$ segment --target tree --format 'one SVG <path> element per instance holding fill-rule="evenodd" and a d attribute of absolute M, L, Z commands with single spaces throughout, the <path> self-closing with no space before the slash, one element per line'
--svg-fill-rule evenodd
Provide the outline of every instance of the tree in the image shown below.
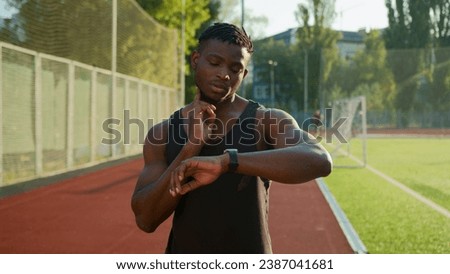
<path fill-rule="evenodd" d="M 408 125 L 408 121 L 405 114 L 412 110 L 417 100 L 417 96 L 420 85 L 426 75 L 424 73 L 426 66 L 427 52 L 425 49 L 431 45 L 431 36 L 430 1 L 404 0 L 396 0 L 394 5 L 391 0 L 386 0 L 386 6 L 388 9 L 388 17 L 389 27 L 385 30 L 384 37 L 389 54 L 388 59 L 394 75 L 398 90 L 395 104 L 401 115 L 398 126 L 403 127 Z"/>
<path fill-rule="evenodd" d="M 13 44 L 18 45 L 21 43 L 20 34 L 20 30 L 19 26 L 15 23 L 13 19 L 9 18 L 7 19 L 3 19 L 2 23 L 0 20 L 0 40 L 0 41 L 4 41 Z"/>
<path fill-rule="evenodd" d="M 253 11 L 244 7 L 244 27 L 247 33 L 255 40 L 261 39 L 265 35 L 264 30 L 268 23 L 267 17 L 263 16 L 257 16 L 253 15 Z M 231 23 L 237 25 L 242 26 L 242 15 L 241 11 L 242 7 L 242 0 L 225 0 L 221 1 L 221 5 L 220 12 L 218 16 L 218 20 Z"/>
<path fill-rule="evenodd" d="M 8 5 L 15 8 L 18 12 L 14 17 L 16 30 L 20 37 L 14 41 L 6 41 L 12 42 L 20 46 L 40 52 L 70 59 L 107 69 L 111 69 L 111 5 L 104 1 L 95 1 L 57 0 L 8 0 Z"/>
<path fill-rule="evenodd" d="M 431 12 L 431 16 L 430 14 L 431 19 L 432 33 L 435 40 L 435 45 L 442 47 L 450 47 L 450 2 L 446 0 L 430 0 Z"/>
<path fill-rule="evenodd" d="M 306 56 L 303 62 L 307 62 L 307 75 L 308 101 L 307 103 L 308 109 L 318 109 L 320 106 L 320 85 L 328 80 L 332 68 L 339 58 L 338 50 L 336 45 L 337 41 L 340 37 L 340 34 L 330 28 L 335 16 L 334 8 L 335 0 L 309 0 L 309 6 L 304 4 L 299 4 L 296 16 L 301 26 L 298 30 L 298 44 L 299 54 Z M 304 83 L 305 79 L 299 80 Z M 311 25 L 311 19 L 314 23 Z"/>
<path fill-rule="evenodd" d="M 392 109 L 393 101 L 395 97 L 395 82 L 391 71 L 388 67 L 387 60 L 387 53 L 384 42 L 379 32 L 380 31 L 372 30 L 365 36 L 365 46 L 364 50 L 356 53 L 352 60 L 353 62 L 353 68 L 349 75 L 356 80 L 357 86 L 355 87 L 352 95 L 365 95 L 367 98 L 367 108 L 370 110 L 377 110 Z M 366 86 L 366 92 L 361 92 L 361 86 Z"/>
<path fill-rule="evenodd" d="M 298 58 L 297 50 L 293 45 L 289 45 L 282 41 L 276 41 L 273 38 L 269 39 L 264 39 L 255 42 L 255 48 L 257 48 L 252 58 L 255 70 L 253 73 L 258 75 L 258 84 L 268 86 L 270 91 L 271 82 L 273 79 L 275 100 L 275 104 L 280 108 L 288 110 L 293 113 L 297 109 L 296 105 L 298 104 L 300 95 L 299 91 L 300 89 L 297 75 L 299 74 L 300 66 L 300 62 L 297 62 Z M 277 62 L 277 66 L 271 68 L 269 61 L 270 60 Z M 271 81 L 271 71 L 273 69 L 273 78 Z M 290 109 L 295 106 L 295 110 Z"/>
<path fill-rule="evenodd" d="M 168 27 L 180 30 L 182 23 L 182 14 L 183 12 L 182 1 L 178 0 L 137 0 L 137 2 L 140 6 L 160 23 Z M 201 25 L 211 17 L 209 10 L 209 0 L 185 0 L 185 5 L 184 9 L 185 13 L 184 17 L 186 29 L 185 37 L 186 49 L 192 49 L 196 44 L 196 31 Z"/>
<path fill-rule="evenodd" d="M 341 58 L 334 68 L 325 87 L 330 94 L 327 99 L 331 101 L 338 99 L 362 95 L 366 96 L 367 100 L 367 110 L 387 110 L 392 109 L 393 101 L 395 97 L 395 82 L 391 71 L 387 63 L 387 52 L 382 38 L 380 32 L 375 29 L 365 34 L 364 42 L 365 46 L 363 50 L 358 51 L 352 58 Z"/>
<path fill-rule="evenodd" d="M 190 55 L 197 43 L 196 37 L 197 37 L 199 29 L 204 29 L 211 21 L 215 19 L 213 16 L 217 16 L 220 5 L 220 1 L 196 0 L 185 0 L 185 5 L 184 9 L 185 13 L 184 18 L 185 22 L 185 52 L 186 56 L 185 79 L 186 86 L 185 95 L 185 102 L 189 101 L 192 99 L 195 92 L 195 85 L 193 82 L 192 76 L 190 76 Z M 164 25 L 181 31 L 183 9 L 181 0 L 137 0 L 138 3 L 142 8 L 159 22 Z"/>
<path fill-rule="evenodd" d="M 432 73 L 432 77 L 430 93 L 430 100 L 433 110 L 444 111 L 450 109 L 450 2 L 446 0 L 431 0 L 431 12 L 432 32 L 434 40 L 431 65 Z M 437 124 L 433 126 L 443 126 L 438 124 Z"/>

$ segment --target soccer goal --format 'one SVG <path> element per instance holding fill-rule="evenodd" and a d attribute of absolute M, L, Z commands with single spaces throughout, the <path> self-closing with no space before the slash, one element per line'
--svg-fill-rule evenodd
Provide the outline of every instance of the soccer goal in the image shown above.
<path fill-rule="evenodd" d="M 332 111 L 332 125 L 339 125 L 338 132 L 340 137 L 333 136 L 331 154 L 335 163 L 335 167 L 364 167 L 367 163 L 367 135 L 366 112 L 366 100 L 365 96 L 359 96 L 338 100 L 333 102 Z"/>

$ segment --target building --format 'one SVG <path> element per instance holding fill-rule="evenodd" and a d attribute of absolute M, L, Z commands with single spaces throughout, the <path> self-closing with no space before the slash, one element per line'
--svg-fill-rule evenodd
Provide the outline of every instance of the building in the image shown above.
<path fill-rule="evenodd" d="M 252 83 L 251 97 L 257 101 L 269 106 L 274 106 L 275 104 L 273 94 L 284 88 L 281 83 L 277 83 L 277 73 L 273 71 L 280 70 L 276 67 L 282 65 L 268 59 L 270 70 L 269 76 L 266 68 L 259 68 L 253 64 L 250 66 L 252 79 L 246 83 Z M 345 31 L 340 31 L 341 35 L 341 39 L 336 43 L 339 50 L 341 57 L 347 59 L 353 56 L 358 51 L 364 49 L 364 31 L 355 32 Z M 285 31 L 263 39 L 273 39 L 276 41 L 283 41 L 288 45 L 294 45 L 297 41 L 297 32 L 298 28 L 292 28 Z M 292 104 L 296 104 L 294 101 Z"/>
<path fill-rule="evenodd" d="M 339 31 L 342 35 L 342 37 L 337 43 L 341 57 L 348 58 L 352 57 L 355 53 L 364 49 L 364 31 L 357 32 L 343 31 Z"/>
<path fill-rule="evenodd" d="M 341 56 L 347 58 L 352 56 L 359 50 L 364 49 L 364 37 L 366 31 L 362 30 L 357 32 L 345 31 L 337 31 L 341 33 L 341 39 L 338 40 L 337 45 L 339 49 Z M 277 41 L 281 40 L 290 45 L 297 43 L 297 32 L 298 28 L 292 28 L 280 33 L 276 34 L 272 36 L 264 38 L 265 39 L 270 39 L 272 38 Z"/>

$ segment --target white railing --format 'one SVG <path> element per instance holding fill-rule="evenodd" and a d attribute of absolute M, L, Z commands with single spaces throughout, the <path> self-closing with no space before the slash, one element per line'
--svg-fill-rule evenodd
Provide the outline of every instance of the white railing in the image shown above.
<path fill-rule="evenodd" d="M 179 91 L 140 79 L 63 58 L 37 52 L 5 43 L 0 42 L 0 156 L 0 187 L 28 180 L 64 172 L 127 156 L 141 154 L 143 139 L 150 126 L 169 116 L 172 111 L 179 107 Z"/>

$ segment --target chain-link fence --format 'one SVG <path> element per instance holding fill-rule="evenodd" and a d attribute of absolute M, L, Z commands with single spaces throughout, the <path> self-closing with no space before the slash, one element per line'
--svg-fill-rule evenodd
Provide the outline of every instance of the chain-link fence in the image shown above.
<path fill-rule="evenodd" d="M 16 12 L 1 29 L 0 55 L 0 156 L 0 187 L 26 180 L 63 172 L 130 155 L 141 153 L 143 140 L 150 126 L 168 117 L 173 110 L 180 106 L 179 76 L 180 68 L 177 32 L 159 25 L 130 0 L 117 1 L 117 11 L 113 9 L 112 1 L 28 1 L 16 7 Z M 115 32 L 112 14 L 117 14 L 117 27 Z M 118 50 L 113 51 L 115 41 Z M 116 38 L 111 37 L 113 33 L 117 33 Z"/>

